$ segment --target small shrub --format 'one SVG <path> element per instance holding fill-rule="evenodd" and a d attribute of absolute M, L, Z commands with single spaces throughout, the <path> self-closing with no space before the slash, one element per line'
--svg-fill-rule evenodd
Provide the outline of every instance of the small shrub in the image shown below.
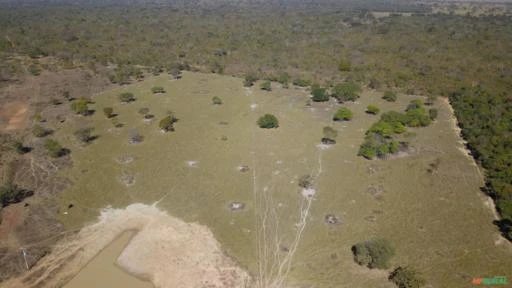
<path fill-rule="evenodd" d="M 304 175 L 300 177 L 298 183 L 299 187 L 306 189 L 312 188 L 313 186 L 313 177 L 310 175 Z"/>
<path fill-rule="evenodd" d="M 279 127 L 278 120 L 274 115 L 270 114 L 265 114 L 265 115 L 259 118 L 257 122 L 258 126 L 261 128 L 267 128 L 265 129 L 273 128 L 277 128 Z"/>
<path fill-rule="evenodd" d="M 382 98 L 387 101 L 390 102 L 395 102 L 397 99 L 397 95 L 394 91 L 388 90 L 387 92 L 386 90 Z"/>
<path fill-rule="evenodd" d="M 13 149 L 19 154 L 24 154 L 30 152 L 31 149 L 28 147 L 24 146 L 22 142 L 20 141 L 16 141 L 12 144 Z"/>
<path fill-rule="evenodd" d="M 47 139 L 44 144 L 44 145 L 48 152 L 51 157 L 57 158 L 63 155 L 64 155 L 64 150 L 60 143 L 58 141 L 51 139 Z"/>
<path fill-rule="evenodd" d="M 338 102 L 342 103 L 346 101 L 354 101 L 358 99 L 360 97 L 359 94 L 361 91 L 361 87 L 359 84 L 352 82 L 345 82 L 347 83 L 337 84 L 332 90 L 331 96 L 337 99 L 339 101 Z"/>
<path fill-rule="evenodd" d="M 329 96 L 327 93 L 325 88 L 321 88 L 320 86 L 315 84 L 315 85 L 312 86 L 312 90 L 311 93 L 312 97 L 311 99 L 315 102 L 324 102 L 329 100 Z"/>
<path fill-rule="evenodd" d="M 345 107 L 341 107 L 336 113 L 333 118 L 334 121 L 348 121 L 352 119 L 353 118 L 353 114 L 352 111 Z"/>
<path fill-rule="evenodd" d="M 41 72 L 41 68 L 40 68 L 36 65 L 33 64 L 28 67 L 28 71 L 34 76 L 39 76 Z"/>
<path fill-rule="evenodd" d="M 327 144 L 334 144 L 336 143 L 335 138 L 337 137 L 338 133 L 335 129 L 329 126 L 327 126 L 323 128 L 323 133 L 324 137 L 322 139 L 322 143 Z"/>
<path fill-rule="evenodd" d="M 86 115 L 90 114 L 88 106 L 89 101 L 88 100 L 84 98 L 81 98 L 77 100 L 72 102 L 70 105 L 72 111 L 77 114 L 86 116 Z"/>
<path fill-rule="evenodd" d="M 105 107 L 103 110 L 104 113 L 107 118 L 112 118 L 114 116 L 113 112 L 113 108 L 111 107 Z"/>
<path fill-rule="evenodd" d="M 34 136 L 39 138 L 47 136 L 49 133 L 49 131 L 41 126 L 36 124 L 32 128 L 32 133 Z"/>
<path fill-rule="evenodd" d="M 84 128 L 80 128 L 75 131 L 74 134 L 77 139 L 78 140 L 83 143 L 89 143 L 93 138 L 92 134 L 93 128 L 91 127 L 82 127 Z"/>
<path fill-rule="evenodd" d="M 425 285 L 426 282 L 422 275 L 414 269 L 406 266 L 407 267 L 398 267 L 390 273 L 388 279 L 400 288 L 419 288 Z"/>
<path fill-rule="evenodd" d="M 155 86 L 151 88 L 152 93 L 155 94 L 161 93 L 165 93 L 165 91 L 164 87 L 159 86 Z"/>
<path fill-rule="evenodd" d="M 137 144 L 143 142 L 144 138 L 136 129 L 132 129 L 130 132 L 129 137 L 129 142 L 132 144 Z"/>
<path fill-rule="evenodd" d="M 52 98 L 50 101 L 52 105 L 57 106 L 62 104 L 62 100 L 61 102 L 60 100 L 56 98 Z"/>
<path fill-rule="evenodd" d="M 376 106 L 372 105 L 368 105 L 366 111 L 369 114 L 375 115 L 379 113 L 380 111 L 380 109 Z"/>
<path fill-rule="evenodd" d="M 122 103 L 127 103 L 135 101 L 135 98 L 133 93 L 127 92 L 125 92 L 118 95 L 119 99 Z"/>
<path fill-rule="evenodd" d="M 217 96 L 214 96 L 212 99 L 212 104 L 215 105 L 220 105 L 222 104 L 222 100 Z"/>
<path fill-rule="evenodd" d="M 17 185 L 13 183 L 11 179 L 9 179 L 0 185 L 0 209 L 14 203 L 18 203 L 22 201 L 26 198 L 33 195 L 35 192 L 23 189 L 20 189 Z"/>
<path fill-rule="evenodd" d="M 354 256 L 354 260 L 360 265 L 366 266 L 369 268 L 388 269 L 390 259 L 395 255 L 395 249 L 393 245 L 388 240 L 380 238 L 375 239 L 370 240 L 360 243 L 358 243 L 352 247 L 352 249 Z"/>
<path fill-rule="evenodd" d="M 169 115 L 159 121 L 159 127 L 162 131 L 166 132 L 173 131 L 175 130 L 173 124 L 178 121 L 177 120 L 174 116 L 175 115 Z"/>
<path fill-rule="evenodd" d="M 284 72 L 280 74 L 277 80 L 282 86 L 284 88 L 288 88 L 289 86 L 290 75 L 288 73 Z"/>
<path fill-rule="evenodd" d="M 247 73 L 244 80 L 244 87 L 250 87 L 254 85 L 254 82 L 258 80 L 258 76 L 254 73 Z"/>
<path fill-rule="evenodd" d="M 430 108 L 428 112 L 429 116 L 429 117 L 431 120 L 435 120 L 437 118 L 438 114 L 438 110 L 434 108 L 431 109 Z"/>
<path fill-rule="evenodd" d="M 311 85 L 311 81 L 310 80 L 298 78 L 293 81 L 293 85 L 301 87 L 307 87 Z"/>
<path fill-rule="evenodd" d="M 150 108 L 143 107 L 145 108 L 140 108 L 138 111 L 139 114 L 144 115 L 148 114 L 150 110 L 148 109 Z"/>
<path fill-rule="evenodd" d="M 260 88 L 261 90 L 270 91 L 271 91 L 271 82 L 268 80 L 264 81 L 262 84 L 261 82 Z"/>
<path fill-rule="evenodd" d="M 114 127 L 119 128 L 123 126 L 123 123 L 120 122 L 119 119 L 115 118 L 112 118 L 111 121 Z"/>
<path fill-rule="evenodd" d="M 351 65 L 350 61 L 346 60 L 341 60 L 338 64 L 338 70 L 342 72 L 346 72 L 351 70 Z"/>

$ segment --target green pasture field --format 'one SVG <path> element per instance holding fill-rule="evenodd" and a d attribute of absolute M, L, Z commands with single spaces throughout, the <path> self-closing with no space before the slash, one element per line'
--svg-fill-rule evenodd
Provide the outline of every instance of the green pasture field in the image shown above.
<path fill-rule="evenodd" d="M 270 92 L 259 90 L 259 83 L 250 88 L 244 88 L 242 78 L 186 72 L 181 80 L 171 80 L 170 75 L 162 75 L 100 94 L 93 98 L 95 113 L 89 117 L 78 116 L 55 135 L 70 150 L 74 167 L 61 173 L 74 184 L 61 196 L 62 220 L 68 229 L 80 228 L 93 220 L 105 206 L 124 207 L 135 202 L 153 204 L 186 221 L 198 222 L 209 227 L 226 252 L 251 272 L 260 285 L 283 283 L 290 287 L 394 287 L 387 279 L 387 271 L 371 270 L 357 265 L 352 258 L 351 245 L 375 236 L 388 238 L 395 244 L 397 252 L 391 266 L 411 265 L 422 272 L 432 287 L 468 287 L 474 277 L 511 276 L 512 250 L 510 243 L 501 240 L 492 222 L 494 209 L 485 205 L 486 198 L 478 189 L 484 184 L 479 170 L 461 149 L 460 139 L 454 130 L 451 113 L 448 106 L 439 101 L 434 105 L 439 111 L 439 119 L 427 128 L 410 129 L 411 153 L 390 159 L 370 161 L 356 155 L 365 132 L 380 117 L 364 113 L 369 103 L 380 107 L 382 112 L 393 110 L 402 111 L 415 96 L 399 95 L 397 103 L 383 101 L 381 92 L 365 91 L 358 102 L 343 104 L 354 112 L 353 121 L 332 123 L 332 116 L 339 107 L 334 101 L 307 104 L 309 93 L 301 88 L 282 89 L 274 82 Z M 79 144 L 72 133 L 82 122 L 89 122 L 98 138 L 88 145 Z M 297 179 L 304 174 L 313 175 L 316 193 L 311 200 L 302 196 Z M 323 127 L 328 125 L 338 130 L 337 144 L 327 149 L 319 147 Z M 178 118 L 174 132 L 162 133 L 157 123 L 171 109 Z M 266 113 L 274 114 L 280 120 L 278 129 L 259 129 L 256 120 Z M 117 128 L 101 112 L 107 106 L 112 107 L 123 127 Z M 120 92 L 133 92 L 137 100 L 123 105 L 117 98 Z M 128 138 L 134 128 L 144 136 L 144 142 L 130 145 Z M 138 112 L 139 108 L 147 108 L 156 117 L 148 124 Z M 232 200 L 245 203 L 244 211 L 233 212 L 228 207 Z M 325 224 L 327 214 L 335 215 L 340 222 L 335 225 Z M 163 86 L 166 92 L 158 95 L 151 92 L 152 86 Z M 223 105 L 211 105 L 214 95 L 222 99 Z M 238 166 L 249 166 L 249 171 L 240 172 Z M 127 186 L 126 179 L 134 180 Z"/>

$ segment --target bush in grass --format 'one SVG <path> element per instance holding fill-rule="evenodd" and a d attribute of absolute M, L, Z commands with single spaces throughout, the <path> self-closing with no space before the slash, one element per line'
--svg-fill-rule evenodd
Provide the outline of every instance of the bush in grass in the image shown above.
<path fill-rule="evenodd" d="M 215 105 L 220 105 L 222 104 L 222 100 L 217 96 L 214 96 L 212 99 L 212 104 Z"/>
<path fill-rule="evenodd" d="M 354 261 L 360 265 L 366 266 L 371 269 L 375 268 L 380 269 L 387 269 L 389 266 L 389 262 L 391 258 L 395 255 L 395 249 L 391 242 L 385 239 L 379 238 L 374 239 L 355 244 L 352 248 L 352 251 L 354 255 Z"/>
<path fill-rule="evenodd" d="M 119 99 L 122 103 L 127 103 L 135 101 L 135 98 L 133 93 L 129 92 L 125 92 L 118 95 Z"/>
<path fill-rule="evenodd" d="M 144 115 L 148 114 L 150 110 L 148 109 L 150 108 L 143 107 L 145 108 L 140 108 L 138 111 L 139 114 Z"/>
<path fill-rule="evenodd" d="M 311 81 L 306 79 L 298 78 L 293 81 L 293 85 L 301 87 L 307 87 L 311 85 Z"/>
<path fill-rule="evenodd" d="M 273 128 L 277 128 L 279 127 L 278 120 L 274 115 L 270 114 L 265 114 L 265 115 L 259 118 L 257 122 L 258 126 L 261 128 L 267 128 L 265 129 Z"/>
<path fill-rule="evenodd" d="M 324 137 L 321 139 L 322 143 L 327 144 L 335 144 L 336 142 L 335 138 L 337 137 L 338 133 L 335 129 L 329 126 L 327 126 L 323 128 L 323 133 Z"/>
<path fill-rule="evenodd" d="M 387 92 L 386 90 L 382 98 L 387 101 L 390 102 L 395 102 L 397 99 L 397 95 L 394 91 L 388 90 Z"/>
<path fill-rule="evenodd" d="M 338 70 L 341 72 L 347 72 L 351 70 L 351 65 L 350 61 L 346 60 L 341 60 L 338 64 Z"/>
<path fill-rule="evenodd" d="M 166 132 L 173 131 L 175 130 L 173 124 L 178 120 L 173 116 L 175 115 L 169 115 L 159 121 L 159 127 L 162 131 Z"/>
<path fill-rule="evenodd" d="M 260 88 L 261 90 L 270 91 L 271 91 L 271 82 L 268 80 L 264 81 L 262 84 L 261 82 Z"/>
<path fill-rule="evenodd" d="M 92 134 L 93 128 L 91 127 L 82 127 L 84 128 L 80 128 L 75 131 L 74 134 L 77 139 L 78 140 L 83 143 L 88 143 L 93 140 Z"/>
<path fill-rule="evenodd" d="M 311 94 L 312 96 L 312 100 L 315 102 L 324 102 L 329 100 L 329 96 L 326 91 L 326 89 L 321 87 L 317 84 L 316 84 L 312 86 Z"/>
<path fill-rule="evenodd" d="M 368 105 L 366 111 L 368 114 L 372 114 L 375 115 L 379 113 L 380 111 L 380 109 L 376 106 L 372 105 Z"/>
<path fill-rule="evenodd" d="M 14 141 L 12 145 L 13 149 L 19 154 L 24 154 L 30 152 L 31 148 L 24 146 L 22 142 L 20 141 Z"/>
<path fill-rule="evenodd" d="M 400 288 L 419 288 L 425 285 L 426 281 L 420 273 L 413 268 L 407 266 L 403 267 L 399 266 L 394 270 L 390 273 L 388 279 Z"/>
<path fill-rule="evenodd" d="M 151 88 L 152 93 L 155 94 L 161 93 L 165 93 L 165 91 L 164 87 L 159 86 L 155 86 Z"/>
<path fill-rule="evenodd" d="M 333 117 L 333 120 L 336 121 L 348 121 L 352 119 L 353 118 L 353 114 L 352 111 L 345 107 L 341 107 L 335 114 Z"/>
<path fill-rule="evenodd" d="M 310 175 L 304 175 L 299 178 L 298 183 L 299 187 L 306 189 L 309 189 L 313 187 L 313 177 Z"/>
<path fill-rule="evenodd" d="M 338 102 L 342 103 L 346 101 L 354 101 L 358 99 L 360 97 L 359 94 L 361 91 L 361 87 L 359 84 L 352 82 L 345 82 L 347 83 L 338 84 L 332 89 L 331 96 L 337 99 L 339 101 Z"/>
<path fill-rule="evenodd" d="M 103 110 L 104 113 L 107 118 L 112 118 L 114 116 L 113 112 L 113 108 L 111 107 L 105 107 Z"/>
<path fill-rule="evenodd" d="M 88 100 L 84 98 L 81 98 L 77 100 L 72 102 L 70 105 L 72 111 L 77 114 L 86 116 L 87 115 L 89 114 L 88 104 L 89 102 Z"/>
<path fill-rule="evenodd" d="M 290 75 L 288 73 L 284 72 L 280 74 L 277 80 L 282 86 L 283 88 L 287 88 L 289 87 Z"/>
<path fill-rule="evenodd" d="M 60 143 L 58 141 L 51 139 L 47 139 L 44 144 L 44 146 L 47 150 L 50 156 L 56 158 L 60 157 L 60 156 L 64 155 L 64 150 Z"/>
<path fill-rule="evenodd" d="M 250 87 L 254 85 L 254 82 L 258 80 L 260 78 L 255 74 L 257 73 L 252 72 L 247 74 L 246 75 L 244 81 L 244 87 Z"/>
<path fill-rule="evenodd" d="M 437 118 L 438 114 L 438 110 L 434 108 L 431 109 L 430 108 L 428 112 L 429 116 L 429 117 L 431 120 L 435 120 Z"/>
<path fill-rule="evenodd" d="M 32 127 L 32 133 L 34 136 L 39 138 L 47 136 L 49 133 L 49 131 L 40 125 L 37 124 Z"/>
<path fill-rule="evenodd" d="M 132 144 L 137 144 L 143 142 L 144 138 L 136 129 L 132 129 L 129 134 L 129 142 Z"/>

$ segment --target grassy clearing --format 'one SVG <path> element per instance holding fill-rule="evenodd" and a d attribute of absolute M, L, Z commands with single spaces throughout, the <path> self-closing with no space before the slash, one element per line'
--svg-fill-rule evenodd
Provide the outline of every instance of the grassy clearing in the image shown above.
<path fill-rule="evenodd" d="M 312 285 L 322 287 L 393 287 L 384 271 L 370 271 L 354 263 L 350 249 L 353 244 L 375 236 L 388 238 L 396 245 L 396 255 L 390 266 L 414 265 L 434 287 L 461 287 L 469 285 L 471 278 L 488 275 L 505 275 L 512 264 L 510 243 L 498 241 L 498 233 L 492 224 L 493 212 L 483 204 L 484 197 L 478 188 L 483 184 L 477 168 L 460 150 L 459 139 L 454 132 L 448 107 L 438 102 L 439 119 L 428 128 L 408 129 L 418 135 L 410 139 L 414 151 L 407 157 L 370 161 L 356 156 L 365 132 L 377 119 L 365 112 L 369 104 L 377 105 L 384 112 L 391 110 L 402 111 L 414 97 L 402 95 L 393 104 L 382 99 L 382 93 L 364 92 L 358 103 L 344 103 L 354 114 L 351 122 L 334 122 L 330 119 L 340 106 L 333 101 L 305 105 L 309 94 L 301 89 L 281 89 L 274 83 L 272 91 L 261 91 L 258 87 L 244 88 L 241 79 L 215 75 L 185 73 L 183 79 L 174 82 L 169 75 L 155 77 L 142 82 L 103 93 L 94 98 L 96 113 L 91 116 L 91 125 L 100 137 L 85 147 L 72 136 L 77 126 L 70 125 L 56 134 L 63 146 L 71 148 L 74 168 L 63 172 L 75 185 L 65 192 L 61 200 L 63 212 L 71 202 L 75 205 L 62 219 L 69 229 L 83 226 L 98 215 L 98 210 L 108 205 L 122 207 L 135 202 L 152 203 L 187 221 L 196 221 L 210 227 L 228 254 L 234 257 L 264 284 Z M 311 201 L 301 195 L 297 180 L 305 174 L 313 175 L 316 193 Z M 338 131 L 337 143 L 326 150 L 318 148 L 324 126 L 331 126 Z M 166 116 L 171 109 L 179 120 L 175 125 L 176 132 L 162 133 L 158 128 L 158 120 Z M 268 112 L 280 120 L 278 129 L 259 129 L 256 124 L 257 119 Z M 104 107 L 112 107 L 123 127 L 115 128 L 101 112 Z M 141 144 L 129 144 L 128 137 L 134 127 L 145 137 Z M 127 104 L 120 103 L 117 95 L 122 92 L 133 92 L 137 100 Z M 233 213 L 227 207 L 233 200 L 247 204 L 244 211 Z M 148 124 L 137 111 L 145 106 L 156 118 Z M 342 223 L 331 227 L 324 223 L 326 214 L 335 215 Z M 154 95 L 150 89 L 160 85 L 167 92 Z M 222 98 L 222 105 L 211 105 L 213 95 Z M 132 176 L 133 183 L 127 186 L 121 182 Z M 247 164 L 249 171 L 242 173 L 237 168 Z"/>

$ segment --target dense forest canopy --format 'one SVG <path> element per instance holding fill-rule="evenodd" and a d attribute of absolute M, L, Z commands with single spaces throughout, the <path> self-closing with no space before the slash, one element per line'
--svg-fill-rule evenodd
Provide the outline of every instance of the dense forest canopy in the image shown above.
<path fill-rule="evenodd" d="M 202 71 L 238 75 L 253 73 L 261 78 L 270 78 L 286 73 L 293 79 L 301 78 L 304 83 L 321 83 L 327 87 L 344 79 L 377 89 L 429 96 L 449 95 L 467 140 L 476 157 L 487 170 L 487 192 L 497 200 L 498 208 L 505 220 L 512 222 L 512 185 L 511 128 L 512 116 L 510 112 L 512 84 L 512 18 L 508 16 L 487 15 L 479 16 L 432 13 L 430 7 L 410 1 L 343 1 L 325 0 L 298 1 L 81 1 L 3 1 L 0 5 L 0 80 L 7 81 L 22 70 L 14 55 L 30 55 L 33 60 L 33 70 L 49 68 L 39 64 L 37 58 L 41 56 L 55 56 L 64 68 L 100 65 L 114 67 L 111 80 L 123 84 L 130 77 L 143 77 L 139 70 L 141 66 L 159 71 L 171 67 L 193 67 Z M 382 18 L 376 12 L 390 12 Z"/>

